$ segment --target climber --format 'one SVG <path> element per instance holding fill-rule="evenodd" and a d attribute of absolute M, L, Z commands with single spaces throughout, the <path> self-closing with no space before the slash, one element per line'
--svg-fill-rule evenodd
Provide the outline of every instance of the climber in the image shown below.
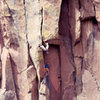
<path fill-rule="evenodd" d="M 49 68 L 48 64 L 45 64 L 45 76 L 48 76 L 49 72 Z"/>
<path fill-rule="evenodd" d="M 40 48 L 44 51 L 48 51 L 49 47 L 49 44 L 47 43 L 46 42 L 44 47 L 44 45 L 41 45 Z"/>
<path fill-rule="evenodd" d="M 49 96 L 50 96 L 49 90 L 47 82 L 47 78 L 49 70 L 48 64 L 45 64 L 45 74 L 43 79 L 40 85 L 39 94 L 39 100 L 49 100 Z"/>
<path fill-rule="evenodd" d="M 48 54 L 49 44 L 44 42 L 44 45 L 38 46 L 44 51 Z M 48 73 L 49 73 L 49 67 L 48 67 L 48 64 L 45 64 L 45 75 L 48 76 Z M 44 45 L 45 45 L 45 46 Z"/>
<path fill-rule="evenodd" d="M 49 68 L 48 63 L 45 62 L 45 72 L 44 77 L 40 85 L 39 94 L 39 100 L 49 100 L 49 96 L 50 96 L 49 90 L 47 82 L 47 78 L 49 73 Z M 44 43 L 44 45 L 41 45 L 40 48 L 44 51 L 46 51 L 44 52 L 48 54 L 49 44 L 48 43 Z"/>

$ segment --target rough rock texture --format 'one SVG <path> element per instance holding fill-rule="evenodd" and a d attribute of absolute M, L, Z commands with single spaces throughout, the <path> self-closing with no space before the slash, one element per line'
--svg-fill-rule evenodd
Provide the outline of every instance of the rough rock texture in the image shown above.
<path fill-rule="evenodd" d="M 13 77 L 11 64 L 10 60 L 10 56 L 7 49 L 4 47 L 3 50 L 1 57 L 2 63 L 2 84 L 1 88 L 8 90 L 14 90 L 15 92 L 15 89 Z M 11 84 L 13 85 L 10 85 Z"/>
<path fill-rule="evenodd" d="M 39 75 L 42 73 L 39 72 L 40 68 L 40 65 L 43 69 L 44 67 L 43 54 L 40 48 L 39 49 L 39 45 L 43 44 L 42 43 L 42 38 L 41 31 L 42 25 L 41 27 L 42 21 L 42 14 L 41 10 L 42 10 L 40 3 L 40 1 L 38 0 L 32 1 L 34 0 L 25 0 L 25 13 L 26 27 L 27 41 L 29 49 L 29 54 L 33 63 L 34 63 L 35 67 L 36 68 L 39 81 L 40 81 L 40 76 L 43 77 L 43 75 Z"/>
<path fill-rule="evenodd" d="M 4 89 L 0 89 L 0 100 L 18 100 L 16 99 L 16 95 L 15 91 L 10 91 L 12 90 L 7 91 Z"/>
<path fill-rule="evenodd" d="M 43 100 L 43 96 L 45 100 L 99 100 L 100 98 L 100 60 L 100 42 L 100 0 L 0 0 L 0 100 Z M 41 83 L 45 76 L 46 78 L 45 88 L 49 92 L 44 94 L 40 94 L 39 90 L 43 84 Z M 40 47 L 42 45 L 47 46 L 45 45 L 46 41 L 49 45 L 49 49 L 47 51 L 43 51 Z M 45 68 L 45 64 L 47 64 L 49 68 Z M 48 76 L 46 77 L 46 70 L 48 72 Z M 46 99 L 46 94 L 49 96 Z"/>
<path fill-rule="evenodd" d="M 77 96 L 77 100 L 96 100 L 94 99 L 99 100 L 100 98 L 100 93 L 97 88 L 97 86 L 93 78 L 93 77 L 89 71 L 85 70 L 82 76 L 82 82 L 84 83 L 83 86 L 82 93 L 78 95 L 80 96 Z M 91 95 L 92 94 L 94 95 Z"/>
<path fill-rule="evenodd" d="M 93 1 L 94 0 L 80 0 L 79 3 L 80 1 L 80 5 L 78 6 L 80 6 L 81 20 L 84 20 L 95 16 L 94 8 Z"/>
<path fill-rule="evenodd" d="M 46 41 L 50 39 L 58 39 L 59 38 L 58 29 L 59 29 L 58 26 L 60 13 L 61 1 L 62 0 L 40 0 L 42 5 L 43 16 L 42 31 L 43 40 Z"/>
<path fill-rule="evenodd" d="M 79 42 L 80 36 L 81 29 L 79 28 L 81 28 L 80 23 L 81 25 L 80 20 L 80 15 L 79 6 L 81 6 L 77 3 L 79 3 L 79 0 L 69 0 L 69 6 L 68 4 L 69 14 L 69 18 L 70 22 L 69 20 L 70 27 L 69 25 L 70 29 L 69 27 L 70 31 L 70 32 L 72 36 L 72 42 L 73 46 L 78 40 Z M 66 1 L 67 0 L 65 0 L 65 1 Z"/>

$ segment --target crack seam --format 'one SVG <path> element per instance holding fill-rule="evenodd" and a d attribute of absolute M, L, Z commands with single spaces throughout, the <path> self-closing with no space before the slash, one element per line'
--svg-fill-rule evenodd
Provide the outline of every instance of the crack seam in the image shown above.
<path fill-rule="evenodd" d="M 92 69 L 91 67 L 90 69 L 87 70 L 91 73 L 93 80 L 94 80 L 97 87 L 97 89 L 100 93 L 100 87 L 97 81 L 97 79 L 96 79 Z"/>

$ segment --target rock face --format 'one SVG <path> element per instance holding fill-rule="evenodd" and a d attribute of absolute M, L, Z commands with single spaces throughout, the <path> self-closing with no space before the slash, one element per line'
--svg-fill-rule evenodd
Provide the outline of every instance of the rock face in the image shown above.
<path fill-rule="evenodd" d="M 60 13 L 61 1 L 62 0 L 40 0 L 42 5 L 43 13 L 43 20 L 42 31 L 43 41 L 46 41 L 52 39 L 58 39 L 59 38 L 58 29 L 59 29 L 58 26 Z"/>
<path fill-rule="evenodd" d="M 17 100 L 16 97 L 16 93 L 15 92 L 10 90 L 8 91 L 7 91 L 4 89 L 0 89 L 0 100 Z"/>
<path fill-rule="evenodd" d="M 100 55 L 99 51 L 100 47 L 100 17 L 100 0 L 0 0 L 0 100 L 44 100 L 60 100 L 100 100 L 100 77 L 99 79 L 100 74 L 99 69 L 100 71 Z M 46 86 L 45 89 L 48 93 L 39 92 L 42 87 L 40 86 Z M 46 78 L 45 82 L 43 83 L 44 76 Z M 46 47 L 46 43 L 49 45 Z"/>

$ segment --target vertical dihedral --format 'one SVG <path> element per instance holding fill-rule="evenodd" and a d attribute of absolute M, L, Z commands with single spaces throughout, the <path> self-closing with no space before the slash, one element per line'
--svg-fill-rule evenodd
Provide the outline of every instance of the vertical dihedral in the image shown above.
<path fill-rule="evenodd" d="M 61 100 L 61 94 L 60 96 L 61 92 L 61 87 L 60 80 L 61 82 L 60 77 L 61 79 L 60 73 L 61 75 L 60 71 L 61 67 L 60 69 L 61 66 L 60 61 L 60 57 L 59 46 L 55 45 L 50 45 L 48 52 L 49 53 L 44 53 L 44 56 L 45 64 L 47 64 L 49 68 L 49 74 L 47 78 L 47 85 L 49 89 L 50 92 L 46 95 L 50 94 L 49 99 L 50 100 Z"/>
<path fill-rule="evenodd" d="M 60 64 L 59 62 L 61 61 L 59 61 L 60 52 L 58 52 L 59 46 L 54 45 L 53 47 L 52 45 L 53 41 L 56 41 L 56 39 L 59 39 L 59 32 L 58 34 L 59 26 L 59 22 L 60 12 L 61 4 L 62 0 L 40 0 L 42 8 L 43 15 L 42 30 L 41 30 L 42 32 L 43 42 L 49 42 L 50 39 L 51 42 L 50 47 L 48 51 L 48 55 L 47 53 L 44 53 L 45 61 L 44 60 L 45 64 L 48 64 L 50 72 L 48 78 L 49 76 L 47 84 L 48 83 L 50 86 L 50 98 L 48 99 L 53 100 L 60 100 L 61 95 L 60 97 L 59 93 L 60 95 L 60 82 L 58 78 L 59 76 L 57 72 L 57 69 L 60 69 Z"/>
<path fill-rule="evenodd" d="M 69 19 L 68 12 L 69 14 L 68 7 L 69 1 L 65 0 L 63 0 L 62 3 L 60 17 L 59 26 L 59 30 L 60 38 L 62 41 L 60 45 L 60 51 L 61 57 L 60 55 L 61 59 L 61 84 L 62 88 L 61 86 L 62 90 L 62 100 L 66 100 L 66 98 L 69 100 L 74 100 L 75 96 L 74 91 L 75 93 L 74 88 L 74 76 L 73 78 L 74 66 L 73 57 L 72 53 L 71 34 L 69 30 Z"/>
<path fill-rule="evenodd" d="M 72 39 L 72 46 L 73 56 L 75 69 L 75 73 L 73 77 L 74 77 L 75 89 L 75 91 L 77 95 L 81 92 L 82 88 L 82 78 L 81 74 L 82 68 L 81 70 L 82 66 L 83 58 L 82 60 L 83 56 L 82 52 L 83 53 L 82 49 L 81 36 L 81 26 L 80 15 L 81 17 L 80 13 L 80 9 L 81 5 L 80 4 L 80 0 L 69 0 L 69 26 L 70 24 L 69 28 L 70 26 L 70 31 Z"/>
<path fill-rule="evenodd" d="M 33 0 L 35 1 L 31 0 L 25 0 L 26 17 L 27 23 L 27 28 L 26 26 L 27 30 L 27 38 L 29 46 L 29 50 L 30 56 L 33 62 L 36 69 L 39 82 L 40 82 L 40 78 L 42 77 L 43 79 L 43 74 L 41 70 L 43 70 L 44 67 L 43 54 L 39 46 L 42 45 L 42 37 L 41 33 L 42 31 L 41 29 L 42 25 L 41 27 L 42 19 L 42 9 L 40 3 L 40 1 L 38 0 Z"/>
<path fill-rule="evenodd" d="M 82 47 L 81 38 L 81 24 L 80 15 L 81 17 L 80 10 L 81 6 L 80 4 L 80 0 L 69 0 L 69 21 L 70 29 L 72 40 L 72 47 L 73 55 L 75 70 L 74 79 L 75 87 L 75 91 L 77 95 L 81 92 L 82 88 L 82 72 L 81 74 L 82 69 L 83 55 Z"/>

